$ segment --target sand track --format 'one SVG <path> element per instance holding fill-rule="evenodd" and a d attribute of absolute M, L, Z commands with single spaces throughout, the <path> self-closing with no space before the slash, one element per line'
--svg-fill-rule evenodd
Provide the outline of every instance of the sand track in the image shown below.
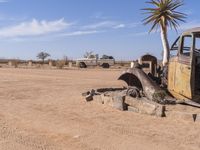
<path fill-rule="evenodd" d="M 87 103 L 81 98 L 81 93 L 92 88 L 105 87 L 118 87 L 124 84 L 120 81 L 116 80 L 122 71 L 98 70 L 64 70 L 10 69 L 6 69 L 0 68 L 0 150 L 80 150 L 134 150 L 132 149 L 141 150 L 196 150 L 200 149 L 200 124 L 196 123 L 187 122 L 180 120 L 175 120 L 151 117 L 152 116 L 141 115 L 130 112 L 122 112 L 103 105 L 93 103 Z"/>

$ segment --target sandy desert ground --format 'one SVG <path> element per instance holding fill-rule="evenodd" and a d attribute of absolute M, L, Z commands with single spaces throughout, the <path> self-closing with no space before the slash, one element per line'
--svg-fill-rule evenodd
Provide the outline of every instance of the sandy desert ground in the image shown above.
<path fill-rule="evenodd" d="M 116 80 L 122 71 L 98 70 L 48 70 L 26 69 L 12 69 L 0 68 L 0 150 L 200 150 L 200 123 L 195 123 L 179 120 L 175 120 L 164 118 L 159 118 L 138 114 L 131 112 L 122 112 L 109 107 L 92 102 L 87 104 L 81 96 L 81 93 L 93 88 L 108 87 L 121 87 L 124 83 Z"/>

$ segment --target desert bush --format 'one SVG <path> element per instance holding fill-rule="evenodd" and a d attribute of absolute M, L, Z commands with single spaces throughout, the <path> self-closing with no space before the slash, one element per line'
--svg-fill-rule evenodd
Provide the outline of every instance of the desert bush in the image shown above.
<path fill-rule="evenodd" d="M 11 60 L 11 66 L 15 66 L 13 67 L 17 68 L 19 64 L 19 60 L 15 59 L 13 60 Z"/>
<path fill-rule="evenodd" d="M 35 68 L 39 69 L 43 66 L 41 64 L 37 64 L 36 63 Z"/>
<path fill-rule="evenodd" d="M 57 60 L 56 63 L 56 67 L 59 69 L 63 69 L 63 68 L 65 65 L 66 61 L 64 60 Z"/>
<path fill-rule="evenodd" d="M 57 62 L 54 60 L 48 60 L 49 64 L 49 66 L 55 66 L 53 67 L 57 66 Z"/>

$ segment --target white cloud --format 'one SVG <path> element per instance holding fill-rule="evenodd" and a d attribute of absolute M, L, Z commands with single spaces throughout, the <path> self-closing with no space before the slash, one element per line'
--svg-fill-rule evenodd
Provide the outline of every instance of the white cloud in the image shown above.
<path fill-rule="evenodd" d="M 145 32 L 139 32 L 131 34 L 130 36 L 138 37 L 143 36 L 157 35 L 161 34 L 160 33 L 159 31 L 150 32 L 150 33 L 147 31 L 143 31 Z"/>
<path fill-rule="evenodd" d="M 185 30 L 196 27 L 200 27 L 200 22 L 196 20 L 193 21 L 185 23 L 180 26 L 180 30 Z"/>
<path fill-rule="evenodd" d="M 60 34 L 59 36 L 78 36 L 87 35 L 99 33 L 104 31 L 90 30 L 92 31 L 75 31 L 73 32 Z"/>
<path fill-rule="evenodd" d="M 113 27 L 115 29 L 125 28 L 127 26 L 124 24 L 120 24 Z"/>
<path fill-rule="evenodd" d="M 83 26 L 83 29 L 91 29 L 104 28 L 113 28 L 111 27 L 116 26 L 116 23 L 112 21 L 101 21 L 103 22 L 99 22 L 94 24 Z"/>
<path fill-rule="evenodd" d="M 134 28 L 138 26 L 141 26 L 142 25 L 141 22 L 132 22 L 134 23 L 129 23 L 126 25 L 128 29 L 129 28 Z"/>
<path fill-rule="evenodd" d="M 65 29 L 71 25 L 70 23 L 67 23 L 63 20 L 65 19 L 61 19 L 53 21 L 44 21 L 46 20 L 39 21 L 35 19 L 31 20 L 33 21 L 27 22 L 23 22 L 17 25 L 3 28 L 0 28 L 0 38 L 10 38 L 26 36 L 32 36 L 45 35 L 49 33 L 58 32 Z"/>
<path fill-rule="evenodd" d="M 79 36 L 90 35 L 104 32 L 105 31 L 100 31 L 92 30 L 90 31 L 76 31 L 65 33 L 61 33 L 51 34 L 51 36 L 47 35 L 41 36 L 40 37 L 32 36 L 28 38 L 26 37 L 16 37 L 10 38 L 9 41 L 20 42 L 31 41 L 29 40 L 34 41 L 51 41 L 59 38 L 68 37 Z M 1 41 L 3 40 L 7 41 L 8 39 L 1 39 Z"/>
<path fill-rule="evenodd" d="M 82 29 L 103 29 L 101 28 L 107 29 L 105 28 L 109 29 L 113 29 L 128 28 L 134 28 L 141 24 L 142 23 L 123 23 L 116 21 L 103 21 L 101 22 L 100 22 L 88 25 L 82 27 Z"/>
<path fill-rule="evenodd" d="M 30 21 L 23 22 L 11 26 L 5 27 L 0 28 L 0 37 L 1 41 L 3 39 L 7 40 L 14 39 L 21 40 L 28 39 L 41 38 L 39 37 L 46 39 L 50 38 L 54 38 L 70 36 L 79 36 L 95 34 L 105 32 L 107 32 L 111 30 L 114 30 L 126 28 L 132 28 L 136 27 L 139 23 L 125 23 L 114 21 L 103 21 L 92 24 L 86 25 L 81 25 L 77 23 L 69 23 L 64 20 L 65 19 L 61 19 L 50 21 L 33 19 Z"/>

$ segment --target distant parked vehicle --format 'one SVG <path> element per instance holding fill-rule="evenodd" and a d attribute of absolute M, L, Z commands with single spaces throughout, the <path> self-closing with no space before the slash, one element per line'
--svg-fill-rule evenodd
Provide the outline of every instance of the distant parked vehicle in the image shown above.
<path fill-rule="evenodd" d="M 111 65 L 112 67 L 115 63 L 115 59 L 111 56 L 104 55 L 99 59 L 98 55 L 91 54 L 89 55 L 85 58 L 79 59 L 76 60 L 76 65 L 81 68 L 86 68 L 90 66 L 100 66 L 104 68 L 110 68 Z"/>

